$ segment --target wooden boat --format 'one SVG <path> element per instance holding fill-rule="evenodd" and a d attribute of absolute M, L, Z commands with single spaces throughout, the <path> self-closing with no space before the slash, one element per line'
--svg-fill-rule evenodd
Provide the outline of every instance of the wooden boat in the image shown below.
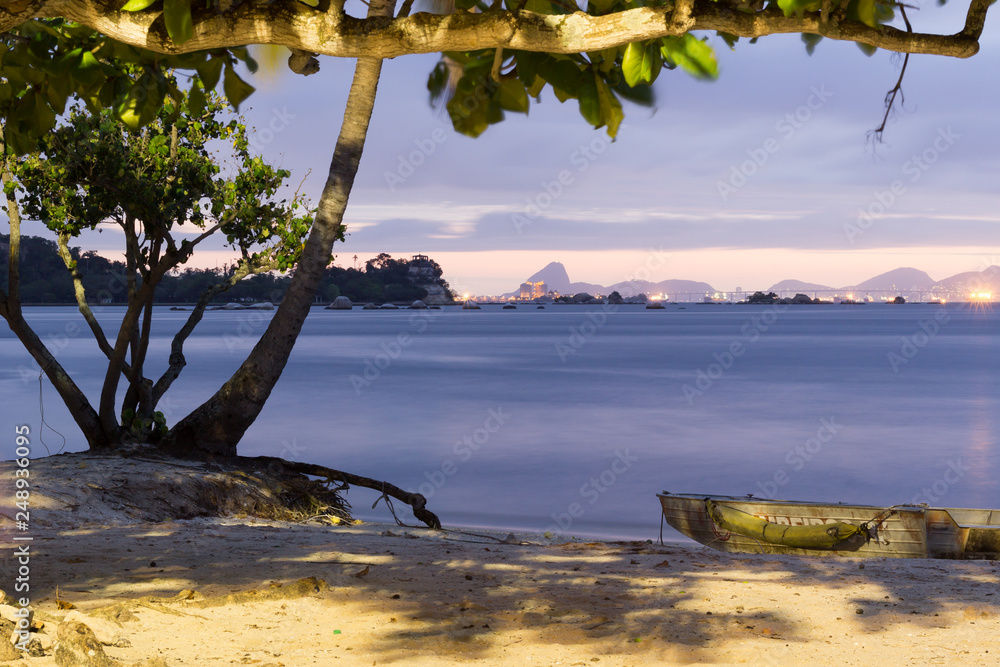
<path fill-rule="evenodd" d="M 1000 510 L 929 507 L 925 504 L 882 507 L 836 503 L 803 502 L 728 496 L 709 496 L 701 494 L 674 494 L 665 491 L 659 495 L 664 520 L 674 529 L 704 545 L 726 552 L 826 556 L 977 559 L 1000 559 Z"/>

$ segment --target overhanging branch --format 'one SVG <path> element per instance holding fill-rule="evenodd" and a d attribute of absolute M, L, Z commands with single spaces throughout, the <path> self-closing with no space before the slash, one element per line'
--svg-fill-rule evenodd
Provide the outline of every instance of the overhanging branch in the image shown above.
<path fill-rule="evenodd" d="M 544 15 L 526 11 L 459 12 L 445 15 L 422 13 L 400 17 L 355 18 L 341 13 L 334 2 L 324 13 L 292 0 L 265 5 L 246 3 L 222 15 L 208 10 L 195 11 L 194 37 L 178 47 L 168 37 L 159 11 L 129 13 L 113 11 L 121 0 L 38 0 L 20 11 L 7 12 L 27 4 L 24 0 L 3 0 L 0 4 L 0 30 L 8 30 L 30 19 L 62 17 L 76 21 L 119 41 L 162 53 L 173 54 L 255 44 L 274 44 L 327 56 L 391 58 L 411 54 L 498 48 L 553 53 L 583 53 L 695 30 L 721 31 L 747 38 L 786 33 L 805 33 L 861 43 L 900 53 L 919 53 L 966 58 L 976 54 L 990 0 L 971 0 L 964 30 L 951 35 L 906 32 L 890 26 L 871 27 L 858 21 L 820 21 L 820 12 L 805 13 L 802 18 L 786 16 L 776 7 L 745 13 L 724 2 L 680 0 L 659 7 L 634 9 L 593 17 L 582 12 L 565 15 Z"/>

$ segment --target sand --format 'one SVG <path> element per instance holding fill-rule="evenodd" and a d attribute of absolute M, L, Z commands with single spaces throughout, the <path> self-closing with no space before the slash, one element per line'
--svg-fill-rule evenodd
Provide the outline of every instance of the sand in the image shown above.
<path fill-rule="evenodd" d="M 437 665 L 448 664 L 521 665 L 828 664 L 832 665 L 993 664 L 1000 655 L 997 563 L 886 559 L 819 559 L 723 554 L 692 544 L 557 542 L 538 535 L 506 536 L 482 531 L 438 531 L 377 524 L 329 526 L 232 517 L 137 523 L 123 515 L 115 526 L 103 509 L 100 526 L 78 527 L 93 508 L 60 509 L 57 503 L 39 511 L 39 523 L 26 533 L 15 533 L 5 517 L 0 589 L 13 593 L 15 535 L 31 535 L 31 602 L 48 645 L 67 610 L 58 608 L 56 596 L 85 614 L 110 607 L 121 622 L 119 646 L 104 646 L 106 654 L 127 664 L 159 657 L 169 665 Z M 49 655 L 16 661 L 29 666 L 57 664 Z"/>

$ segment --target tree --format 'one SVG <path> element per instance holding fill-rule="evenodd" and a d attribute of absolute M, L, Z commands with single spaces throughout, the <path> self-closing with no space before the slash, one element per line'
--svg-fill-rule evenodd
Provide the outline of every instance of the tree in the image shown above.
<path fill-rule="evenodd" d="M 800 32 L 810 50 L 820 37 L 852 41 L 868 51 L 874 48 L 966 58 L 976 54 L 990 0 L 970 0 L 965 27 L 953 35 L 914 33 L 909 27 L 904 6 L 892 0 L 783 0 L 755 2 L 744 0 L 591 0 L 583 13 L 576 4 L 543 0 L 496 0 L 491 6 L 477 0 L 455 0 L 455 7 L 441 14 L 409 13 L 414 0 L 405 0 L 395 14 L 396 0 L 373 0 L 364 19 L 346 15 L 342 3 L 325 0 L 282 0 L 263 4 L 240 1 L 203 6 L 190 0 L 133 0 L 119 10 L 119 0 L 0 0 L 0 30 L 6 31 L 1 72 L 0 99 L 8 147 L 24 153 L 51 128 L 69 96 L 76 95 L 94 107 L 113 108 L 123 122 L 137 128 L 150 121 L 166 98 L 176 99 L 182 93 L 162 75 L 164 67 L 191 71 L 191 98 L 196 99 L 217 87 L 224 66 L 224 91 L 235 106 L 253 91 L 234 70 L 239 61 L 255 66 L 243 46 L 250 44 L 278 44 L 291 48 L 290 69 L 306 75 L 317 70 L 319 54 L 358 59 L 344 117 L 315 219 L 284 300 L 258 344 L 221 390 L 171 429 L 161 443 L 175 453 L 235 454 L 236 444 L 260 411 L 285 364 L 322 278 L 334 242 L 341 237 L 344 211 L 361 158 L 383 58 L 436 51 L 447 54 L 429 79 L 432 96 L 450 91 L 449 112 L 456 130 L 475 136 L 502 119 L 505 111 L 526 112 L 531 101 L 548 86 L 559 100 L 576 99 L 585 121 L 615 136 L 623 117 L 621 98 L 650 103 L 650 85 L 664 68 L 680 68 L 702 78 L 716 76 L 712 50 L 690 31 L 717 31 L 733 46 L 739 39 Z M 17 314 L 17 261 L 11 260 L 10 294 L 3 294 L 3 312 Z M 107 63 L 114 59 L 136 67 L 125 75 Z M 11 213 L 11 258 L 16 257 L 16 223 Z M 905 30 L 889 25 L 896 9 L 903 15 Z"/>
<path fill-rule="evenodd" d="M 18 161 L 8 160 L 9 173 L 3 176 L 9 212 L 16 210 L 18 201 L 28 215 L 44 222 L 57 236 L 58 253 L 73 284 L 77 305 L 109 364 L 97 410 L 38 340 L 9 299 L 4 317 L 50 378 L 93 448 L 102 450 L 129 440 L 155 441 L 166 428 L 156 406 L 186 364 L 182 347 L 212 298 L 253 274 L 291 267 L 297 260 L 303 237 L 312 220 L 310 214 L 295 216 L 302 203 L 297 195 L 290 201 L 275 199 L 289 172 L 273 168 L 249 153 L 245 129 L 238 119 L 219 120 L 225 104 L 219 99 L 199 100 L 195 110 L 184 96 L 180 105 L 162 105 L 155 120 L 137 132 L 130 131 L 106 110 L 95 113 L 73 108 L 65 121 L 39 143 L 39 151 Z M 200 243 L 218 230 L 242 256 L 233 269 L 204 290 L 192 314 L 173 340 L 168 369 L 155 381 L 145 374 L 155 292 L 166 275 L 186 262 Z M 70 249 L 70 241 L 84 230 L 110 223 L 122 228 L 126 245 L 124 274 L 126 310 L 116 336 L 109 340 L 94 315 L 87 293 L 81 261 L 91 261 Z M 235 163 L 234 175 L 224 177 L 209 151 L 210 143 L 228 139 Z M 202 232 L 191 241 L 177 236 L 180 225 L 192 226 Z M 122 406 L 115 405 L 120 379 L 128 383 Z M 11 296 L 17 296 L 17 275 L 8 278 Z"/>

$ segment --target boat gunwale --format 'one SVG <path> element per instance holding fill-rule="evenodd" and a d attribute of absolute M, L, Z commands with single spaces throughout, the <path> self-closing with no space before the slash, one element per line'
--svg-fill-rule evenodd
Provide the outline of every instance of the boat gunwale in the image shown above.
<path fill-rule="evenodd" d="M 803 501 L 772 499 L 747 496 L 733 496 L 717 494 L 706 494 L 674 493 L 665 491 L 656 494 L 658 498 L 679 498 L 685 500 L 698 500 L 703 501 L 707 499 L 724 502 L 735 502 L 811 506 L 852 509 L 870 509 L 881 510 L 890 509 L 904 511 L 924 512 L 929 510 L 946 511 L 952 510 L 966 512 L 974 511 L 979 512 L 995 512 L 997 509 L 956 507 L 940 507 L 936 506 L 907 504 L 881 506 L 877 505 L 837 503 L 825 501 Z M 1000 524 L 996 525 L 987 524 L 986 527 L 1000 527 Z"/>

